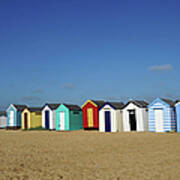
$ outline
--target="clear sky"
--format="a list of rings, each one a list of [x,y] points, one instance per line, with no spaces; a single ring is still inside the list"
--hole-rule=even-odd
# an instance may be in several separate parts
[[[88,98],[118,101],[124,101],[132,98],[145,99],[150,100],[158,96],[173,98],[180,98],[180,0],[37,0],[0,0],[0,7],[0,109],[4,109],[11,103],[23,103],[36,106],[44,104],[46,102],[59,102],[76,103],[80,105]]]

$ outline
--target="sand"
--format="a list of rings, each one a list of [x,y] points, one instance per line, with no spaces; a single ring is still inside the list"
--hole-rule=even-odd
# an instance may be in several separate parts
[[[0,179],[40,179],[44,180],[48,179],[87,180],[93,180],[97,179],[101,180],[142,179],[164,180],[169,179],[180,179],[180,134],[174,133],[138,133],[134,132],[128,133],[101,133],[94,131],[55,132],[43,131],[10,131],[0,130]]]

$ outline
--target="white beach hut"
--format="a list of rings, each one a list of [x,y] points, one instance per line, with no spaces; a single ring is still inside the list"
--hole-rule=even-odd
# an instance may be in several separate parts
[[[124,104],[121,102],[107,102],[100,108],[99,113],[99,131],[102,132],[114,132],[123,131],[122,110],[121,112],[122,107],[123,109]]]
[[[144,131],[148,131],[148,107],[147,109],[148,103],[145,101],[134,100],[130,101],[124,106],[123,111],[123,125],[124,131],[137,131],[139,132]]]
[[[0,129],[5,128],[6,128],[7,124],[7,117],[6,112],[0,112]]]
[[[59,104],[46,104],[43,109],[42,112],[42,127],[46,129],[55,130],[56,128],[56,109],[61,105]]]

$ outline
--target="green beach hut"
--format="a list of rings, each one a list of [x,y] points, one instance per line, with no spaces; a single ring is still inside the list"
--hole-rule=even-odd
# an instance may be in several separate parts
[[[83,125],[82,112],[81,108],[77,105],[67,104],[61,104],[56,110],[56,130],[59,131],[65,131],[78,130],[83,129]]]

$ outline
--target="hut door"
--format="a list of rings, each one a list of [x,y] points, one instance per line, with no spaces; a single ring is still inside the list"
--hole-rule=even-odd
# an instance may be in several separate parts
[[[93,127],[94,123],[93,125],[93,109],[92,108],[88,108],[87,111],[87,117],[88,123],[88,127]]]
[[[155,110],[155,120],[156,128],[156,132],[163,132],[163,110],[162,109],[159,109]]]
[[[12,126],[14,125],[14,111],[10,111],[10,118],[9,125]]]
[[[26,113],[24,113],[24,129],[28,129],[28,114]]]
[[[105,132],[111,132],[111,125],[110,112],[109,111],[105,111]]]
[[[129,120],[131,131],[136,131],[137,129],[137,128],[136,125],[137,127],[136,122],[136,117],[135,110],[130,110],[129,113]]]
[[[48,129],[49,129],[49,111],[45,111],[45,128]]]
[[[60,130],[65,130],[65,112],[60,112]]]

